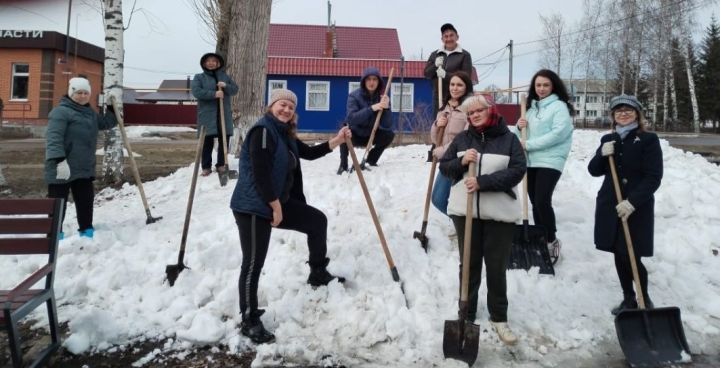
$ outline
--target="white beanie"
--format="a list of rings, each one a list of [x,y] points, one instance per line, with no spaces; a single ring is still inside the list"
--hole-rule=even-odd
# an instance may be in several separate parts
[[[79,77],[75,77],[70,79],[69,83],[68,92],[68,96],[72,96],[76,92],[82,90],[91,93],[91,87],[89,81],[85,78]]]
[[[295,105],[297,105],[297,98],[294,92],[287,89],[274,89],[271,93],[270,98],[268,103],[268,107],[272,106],[276,102],[279,100],[286,100],[291,102]]]

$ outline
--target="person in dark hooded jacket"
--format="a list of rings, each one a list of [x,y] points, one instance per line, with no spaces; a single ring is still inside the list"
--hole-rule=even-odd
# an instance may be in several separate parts
[[[307,204],[303,189],[303,183],[300,159],[314,160],[329,153],[342,142],[351,137],[351,131],[346,127],[341,128],[337,135],[324,143],[310,146],[297,138],[296,94],[286,89],[274,89],[270,96],[267,113],[257,121],[247,134],[240,154],[240,175],[232,196],[230,206],[233,212],[239,232],[243,258],[239,277],[240,310],[242,314],[241,333],[256,343],[266,343],[274,340],[274,335],[265,329],[260,317],[265,310],[258,309],[258,283],[270,244],[271,231],[273,227],[298,231],[307,235],[309,274],[307,283],[315,287],[326,285],[332,281],[344,282],[344,278],[333,275],[326,269],[330,260],[327,256],[327,217],[318,209]]]
[[[63,213],[64,217],[68,196],[72,192],[76,210],[80,236],[93,238],[94,234],[93,219],[94,181],[96,170],[96,149],[98,130],[110,129],[118,124],[112,107],[108,106],[107,113],[100,115],[89,104],[91,97],[91,87],[87,78],[77,77],[69,80],[68,94],[60,99],[60,103],[50,112],[46,134],[46,147],[44,177],[48,185],[48,197],[65,199]],[[64,232],[60,232],[60,238],[64,238]]]
[[[347,102],[347,111],[346,120],[352,132],[352,145],[364,146],[368,144],[377,115],[382,111],[379,125],[374,137],[373,147],[367,147],[370,151],[367,156],[367,165],[376,166],[384,150],[392,143],[394,136],[392,129],[392,119],[390,109],[390,101],[388,96],[383,95],[384,84],[379,71],[376,67],[368,67],[362,72],[360,87],[349,94]],[[337,172],[338,176],[348,170],[348,150],[347,145],[343,143],[340,147],[340,165]]]
[[[502,342],[511,345],[517,343],[517,338],[508,325],[508,304],[506,280],[506,271],[510,256],[515,223],[522,216],[515,186],[522,180],[526,167],[526,161],[520,141],[508,128],[502,117],[498,115],[496,106],[492,105],[481,95],[466,98],[460,108],[468,118],[468,129],[457,134],[441,158],[440,171],[453,181],[448,202],[447,212],[454,224],[457,233],[462,266],[462,258],[465,236],[471,236],[471,250],[468,307],[468,319],[471,323],[476,318],[479,289],[482,277],[483,259],[486,267],[487,293],[487,306],[489,313],[490,324]],[[468,193],[473,193],[472,235],[465,234],[465,223]],[[478,171],[472,176],[468,174],[470,162],[477,162]]]
[[[237,85],[224,71],[225,60],[219,55],[214,53],[207,53],[201,57],[200,62],[203,72],[195,75],[191,85],[192,94],[197,100],[198,127],[204,125],[206,133],[202,153],[202,176],[208,176],[211,172],[213,147],[215,138],[221,139],[221,117],[218,113],[220,106],[220,99],[223,99],[223,112],[225,123],[226,140],[230,143],[230,137],[233,133],[233,122],[230,96],[237,94],[239,89]],[[222,143],[219,139],[217,152],[216,171],[221,172],[227,169]]]
[[[636,293],[642,292],[647,309],[653,307],[648,292],[648,273],[640,258],[645,257],[652,257],[654,249],[654,193],[659,188],[663,174],[663,160],[661,147],[657,135],[645,129],[642,113],[642,106],[635,96],[623,94],[612,98],[609,103],[613,132],[603,136],[595,155],[588,164],[588,170],[591,175],[597,177],[603,176],[604,180],[596,198],[594,241],[597,249],[614,253],[616,270],[623,293],[623,299],[620,304],[611,309],[611,313],[617,315],[621,310],[638,308]],[[634,290],[632,268],[621,221],[627,221],[640,280],[641,290]],[[613,186],[608,156],[614,156],[623,201],[618,203]]]

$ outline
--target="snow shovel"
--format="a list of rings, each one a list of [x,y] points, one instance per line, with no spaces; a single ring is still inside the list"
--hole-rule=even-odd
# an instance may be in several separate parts
[[[189,226],[191,215],[194,196],[197,179],[202,153],[202,149],[205,136],[205,127],[201,125],[195,160],[194,168],[189,195],[181,240],[181,245],[178,258],[178,263],[175,265],[166,265],[166,271],[167,279],[171,287],[173,286],[180,272],[186,268],[189,268],[183,262]]]
[[[367,156],[373,145],[376,132],[379,126],[380,120],[384,110],[382,109],[378,111],[367,145],[360,166],[363,170],[365,167]],[[388,79],[383,96],[387,96],[391,85],[394,71],[394,68],[391,68],[389,74]]]
[[[479,326],[468,320],[468,302],[471,252],[472,225],[473,213],[473,203],[474,193],[468,193],[467,198],[464,241],[463,246],[462,265],[461,288],[459,304],[458,320],[446,320],[444,325],[443,346],[444,357],[460,360],[472,366],[476,360],[479,347]],[[469,168],[469,175],[475,176],[475,167],[476,163],[471,162]]]
[[[131,165],[132,172],[142,200],[146,215],[146,224],[150,224],[162,219],[162,216],[158,217],[152,217],[145,194],[142,183],[132,151],[130,144],[125,131],[123,117],[121,116],[119,103],[115,98],[111,96],[111,100],[122,139],[128,154]]]
[[[351,139],[346,137],[344,142],[346,143],[353,162],[353,166],[357,172],[358,178],[375,227],[381,242],[381,245],[394,281],[398,283],[405,299],[406,307],[410,308],[405,293],[404,288],[397,269],[395,265],[386,240],[371,198],[359,163],[356,155],[354,149]]]
[[[626,309],[619,312],[615,319],[615,325],[619,343],[628,363],[632,367],[651,367],[681,363],[687,363],[691,361],[690,351],[685,336],[680,314],[679,307],[647,308],[641,289],[634,251],[627,221],[623,219],[622,224],[632,270],[635,288],[638,292],[638,301],[639,309]],[[608,156],[615,191],[618,203],[622,202],[622,196],[618,180],[614,157]]]
[[[219,99],[219,100],[219,111],[221,123],[222,146],[223,150],[225,164],[222,171],[218,171],[218,175],[221,186],[227,185],[228,179],[238,179],[238,172],[234,170],[229,170],[228,154],[227,149],[227,140],[225,124],[224,109],[224,98]],[[222,88],[218,86],[218,90],[222,90]]]
[[[544,227],[537,225],[529,225],[528,214],[528,192],[527,173],[523,178],[523,221],[522,225],[516,225],[511,251],[510,260],[508,263],[508,269],[521,269],[528,270],[532,267],[539,267],[539,273],[554,275],[554,269],[547,246],[547,239]],[[525,118],[526,110],[526,96],[523,94],[520,101],[521,107],[521,118]],[[527,138],[527,126],[521,133],[523,144]]]
[[[416,231],[413,234],[413,238],[418,239],[420,242],[422,247],[427,254],[428,240],[427,235],[425,235],[427,227],[428,221],[429,209],[431,200],[431,196],[434,182],[437,163],[437,158],[433,157],[431,150],[432,161],[429,180],[427,190],[424,209],[423,220],[420,232]],[[440,127],[437,132],[437,136],[441,138],[437,139],[436,137],[436,141],[442,142],[442,137],[444,133],[444,127]]]

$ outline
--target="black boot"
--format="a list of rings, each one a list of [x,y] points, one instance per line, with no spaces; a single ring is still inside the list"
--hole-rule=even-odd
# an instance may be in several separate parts
[[[346,172],[348,172],[348,167],[347,163],[342,163],[342,161],[337,171],[337,175],[340,175]]]
[[[251,339],[254,343],[259,344],[272,342],[276,339],[274,335],[265,329],[260,317],[265,311],[261,309],[260,310],[252,311],[246,314],[243,314],[241,325],[241,333],[245,336]]]
[[[310,263],[310,268],[311,268],[307,283],[315,287],[327,285],[329,283],[333,280],[336,279],[341,283],[345,282],[345,278],[333,275],[328,272],[326,268],[329,262],[329,258],[325,258],[325,260],[319,264],[314,265]]]
[[[623,301],[617,306],[612,309],[611,312],[614,315],[618,315],[621,311],[629,309],[637,309],[638,305],[634,295],[625,295]]]

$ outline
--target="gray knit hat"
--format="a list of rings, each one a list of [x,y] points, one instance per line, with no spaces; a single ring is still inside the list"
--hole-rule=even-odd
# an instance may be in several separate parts
[[[643,108],[642,104],[638,101],[636,97],[632,95],[621,94],[612,98],[609,103],[610,110],[614,110],[622,105],[626,105],[631,107],[637,111],[642,113]]]
[[[271,93],[270,98],[268,102],[268,107],[272,106],[276,102],[279,100],[286,100],[291,102],[295,105],[297,105],[297,97],[294,92],[287,89],[274,89]]]

